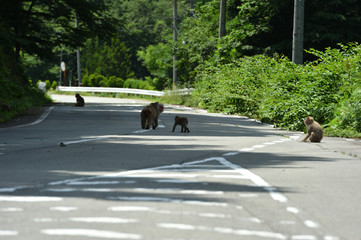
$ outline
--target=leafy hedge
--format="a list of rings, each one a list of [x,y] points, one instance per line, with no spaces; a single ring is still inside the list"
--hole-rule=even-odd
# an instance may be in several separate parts
[[[108,78],[100,74],[96,73],[92,74],[83,76],[82,82],[84,86],[95,87],[123,87],[124,81],[123,79],[115,76],[108,77]]]
[[[37,87],[30,82],[26,80],[26,77],[22,74],[22,70],[19,66],[15,60],[14,56],[4,50],[0,46],[0,116],[0,123],[6,121],[19,114],[23,113],[30,108],[40,106],[51,101],[44,93],[37,89]]]
[[[310,49],[308,53],[316,56],[317,60],[306,64],[302,66],[293,64],[289,59],[277,56],[272,58],[261,55],[250,57],[246,57],[227,65],[208,66],[198,74],[197,81],[193,95],[198,101],[200,106],[207,108],[212,111],[217,111],[232,114],[243,114],[272,122],[277,126],[293,130],[303,130],[303,118],[308,115],[312,116],[326,128],[330,134],[337,132],[337,135],[344,135],[346,130],[356,136],[361,132],[361,45],[351,44],[347,46],[342,46],[338,49],[327,49],[323,52]]]

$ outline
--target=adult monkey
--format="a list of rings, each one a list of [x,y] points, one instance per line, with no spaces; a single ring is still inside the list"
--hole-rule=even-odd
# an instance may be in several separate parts
[[[307,134],[302,141],[303,142],[321,142],[321,141],[323,137],[323,131],[321,125],[312,118],[314,117],[308,116],[307,116],[304,121],[305,126],[306,124],[307,130]]]
[[[147,106],[142,109],[140,116],[141,114],[141,123],[142,129],[150,129],[150,127],[151,125],[153,129],[156,129],[158,125],[158,120],[160,113],[164,111],[164,106],[158,102],[154,102],[156,103],[151,103]]]

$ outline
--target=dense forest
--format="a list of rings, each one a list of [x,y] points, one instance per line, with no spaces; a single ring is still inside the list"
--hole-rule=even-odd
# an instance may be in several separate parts
[[[357,43],[361,37],[361,0],[323,0],[305,1],[304,46],[304,64],[300,66],[291,63],[293,20],[293,0],[228,0],[226,7],[226,36],[218,37],[220,8],[220,0],[177,0],[177,25],[173,27],[173,0],[61,0],[57,1],[37,0],[3,0],[0,11],[0,114],[0,122],[30,107],[48,101],[35,87],[38,80],[61,85],[78,84],[76,50],[80,48],[81,64],[81,83],[85,86],[124,87],[164,90],[172,88],[172,56],[177,55],[177,88],[190,87],[195,89],[192,95],[178,99],[179,103],[202,107],[214,111],[252,116],[285,128],[299,130],[303,128],[302,119],[308,115],[314,116],[326,129],[329,135],[361,136],[361,94],[360,69],[361,46]],[[66,62],[66,78],[60,71],[60,61]],[[172,40],[174,27],[178,35],[177,41]]]

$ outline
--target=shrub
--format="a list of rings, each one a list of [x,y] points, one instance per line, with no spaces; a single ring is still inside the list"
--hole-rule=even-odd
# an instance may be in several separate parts
[[[124,83],[124,88],[130,88],[141,89],[150,90],[154,90],[154,86],[153,88],[148,82],[142,80],[132,79],[127,79]]]

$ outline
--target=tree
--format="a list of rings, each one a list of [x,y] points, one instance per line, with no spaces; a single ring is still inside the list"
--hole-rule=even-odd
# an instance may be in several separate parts
[[[66,0],[53,1],[43,0],[3,0],[0,12],[0,29],[1,33],[0,40],[0,44],[15,50],[16,57],[19,57],[21,52],[25,52],[31,55],[37,55],[41,57],[49,57],[55,46],[63,45],[74,48],[83,45],[86,39],[94,35],[98,35],[104,37],[114,30],[113,26],[114,22],[112,18],[108,16],[103,1],[98,1],[80,0],[76,1]],[[78,28],[75,27],[75,11],[79,19],[79,24]]]
[[[82,64],[84,68],[86,73],[90,74],[97,73],[107,77],[114,76],[124,79],[130,78],[134,76],[134,73],[131,69],[131,64],[129,51],[124,42],[121,42],[117,36],[113,36],[109,42],[105,42],[101,44],[99,39],[90,39],[86,44],[83,52],[82,59]]]

